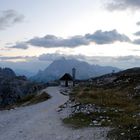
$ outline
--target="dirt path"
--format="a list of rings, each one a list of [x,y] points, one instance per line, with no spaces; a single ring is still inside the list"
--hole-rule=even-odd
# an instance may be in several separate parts
[[[7,111],[0,111],[0,140],[105,140],[106,130],[103,128],[90,128],[78,129],[74,129],[64,126],[64,125],[61,120],[60,117],[59,113],[56,111],[58,107],[64,103],[68,100],[68,97],[61,94],[60,93],[60,87],[50,87],[45,90],[53,97],[49,100],[35,105],[25,107],[21,107],[13,110]]]

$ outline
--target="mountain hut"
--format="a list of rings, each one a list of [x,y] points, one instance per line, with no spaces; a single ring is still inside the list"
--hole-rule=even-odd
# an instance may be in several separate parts
[[[66,73],[59,79],[60,81],[60,85],[63,86],[67,87],[72,86],[73,86],[73,80],[72,76],[68,73]]]

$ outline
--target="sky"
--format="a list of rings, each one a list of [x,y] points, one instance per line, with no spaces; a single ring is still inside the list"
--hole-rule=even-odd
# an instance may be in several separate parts
[[[0,0],[0,66],[4,67],[7,66],[16,69],[25,69],[36,73],[39,69],[43,69],[54,60],[63,57],[80,59],[78,60],[86,61],[91,64],[96,64],[106,66],[106,65],[118,67],[124,69],[132,67],[140,67],[140,0]]]

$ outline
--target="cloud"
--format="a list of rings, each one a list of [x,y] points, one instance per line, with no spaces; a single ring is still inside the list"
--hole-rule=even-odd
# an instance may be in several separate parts
[[[139,10],[140,6],[140,0],[112,0],[107,4],[107,8],[110,10],[125,10],[126,9]]]
[[[130,42],[130,40],[126,35],[118,33],[116,30],[106,31],[98,30],[92,34],[85,34],[84,36],[80,35],[74,36],[67,38],[55,37],[57,36],[51,35],[47,35],[43,37],[36,37],[29,40],[23,43],[24,42],[15,44],[17,45],[11,46],[13,48],[23,49],[27,49],[29,46],[27,45],[31,45],[37,47],[52,48],[61,47],[65,47],[74,48],[83,45],[90,45],[88,44],[93,43],[101,45],[105,44],[109,44],[113,43],[117,41],[124,42]]]
[[[136,25],[140,26],[140,22],[139,20],[136,24]]]
[[[67,39],[62,38],[54,36],[55,35],[46,35],[46,36],[41,38],[37,37],[36,37],[32,39],[27,42],[28,43],[34,46],[38,46],[50,48],[51,47],[76,47],[82,45],[88,45],[89,43],[89,41],[85,38],[82,36],[74,36]]]
[[[104,31],[104,32],[100,30],[97,31],[93,34],[87,34],[85,37],[91,41],[92,43],[92,41],[96,43],[97,44],[110,44],[115,42],[116,41],[125,42],[129,42],[130,40],[126,35],[118,33],[116,30],[108,31]]]
[[[27,49],[28,48],[28,44],[25,42],[18,42],[14,45],[7,48],[14,48]]]
[[[85,58],[85,56],[80,54],[78,55],[68,55],[57,53],[49,53],[47,54],[43,54],[38,57],[39,60],[42,61],[52,61],[63,58],[72,59],[84,60]]]
[[[49,54],[43,54],[38,57],[39,60],[42,61],[53,61],[57,59],[59,59],[63,57],[64,57],[66,56],[58,53],[52,53],[54,54],[47,53]]]
[[[134,49],[131,51],[136,52],[140,52],[140,49]]]
[[[0,61],[7,61],[20,60],[27,60],[32,58],[36,58],[35,57],[23,56],[0,56]]]
[[[138,45],[140,45],[140,39],[135,39],[133,42],[133,44]]]
[[[140,38],[136,39],[131,42],[136,45],[140,45]],[[136,31],[138,32],[134,33],[135,36],[140,36],[140,31]]]
[[[134,34],[134,35],[139,36],[140,36],[140,31],[139,31],[135,33]]]
[[[51,62],[57,59],[60,59],[64,57],[64,58],[69,59],[77,59],[79,60],[88,62],[88,63],[96,65],[96,64],[104,66],[111,66],[118,67],[122,69],[124,69],[134,67],[138,67],[140,64],[140,56],[136,56],[132,55],[124,56],[113,57],[109,56],[87,56],[79,54],[80,55],[68,55],[56,53],[51,53],[53,54],[43,54],[38,57],[38,60],[41,62],[49,62],[49,61]]]
[[[8,10],[4,11],[1,11],[0,14],[0,30],[4,30],[9,27],[15,24],[23,21],[24,17],[24,16],[18,13],[14,10]]]

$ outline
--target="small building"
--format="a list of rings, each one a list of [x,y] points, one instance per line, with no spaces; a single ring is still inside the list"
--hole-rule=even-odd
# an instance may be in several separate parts
[[[73,80],[72,76],[68,73],[66,73],[59,79],[60,81],[60,85],[63,86],[68,87],[69,86],[73,86]]]

